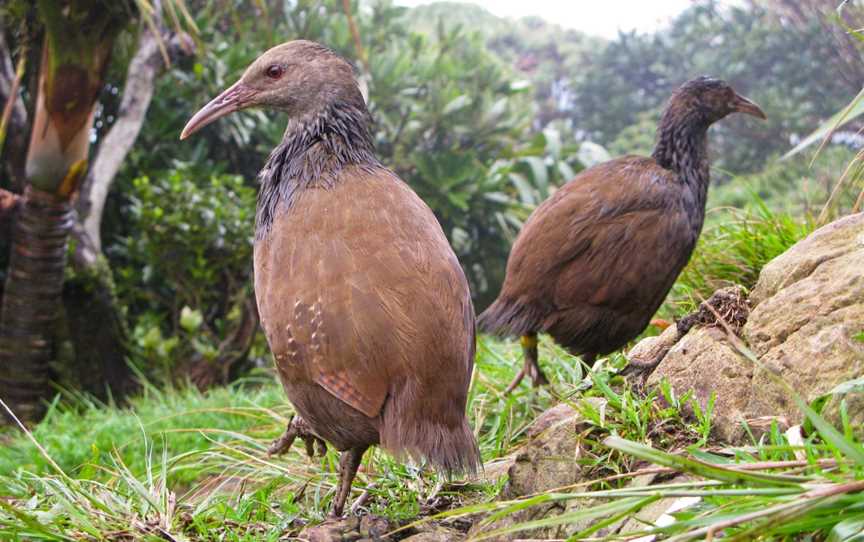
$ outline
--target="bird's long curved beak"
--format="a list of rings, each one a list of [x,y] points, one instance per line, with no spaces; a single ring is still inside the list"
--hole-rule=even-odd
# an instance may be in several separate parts
[[[768,118],[767,117],[763,110],[755,103],[747,98],[737,94],[735,105],[735,111],[746,114],[751,115],[764,120]]]
[[[257,91],[245,85],[238,81],[204,106],[189,120],[180,135],[181,141],[217,119],[249,106],[249,100]]]

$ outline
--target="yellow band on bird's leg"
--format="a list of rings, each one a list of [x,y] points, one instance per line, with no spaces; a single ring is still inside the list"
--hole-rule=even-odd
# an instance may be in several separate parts
[[[523,335],[520,339],[521,346],[524,348],[533,348],[537,346],[538,340],[536,335]]]

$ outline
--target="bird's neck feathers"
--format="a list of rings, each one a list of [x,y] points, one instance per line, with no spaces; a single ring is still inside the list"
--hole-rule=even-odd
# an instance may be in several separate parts
[[[346,166],[355,165],[372,168],[380,165],[374,154],[374,146],[370,129],[370,116],[364,104],[340,101],[331,103],[315,113],[289,121],[281,143],[273,150],[265,166],[259,174],[261,188],[259,193],[256,223],[256,237],[260,238],[268,231],[277,213],[287,211],[300,191],[312,188],[331,189],[343,178],[339,174]]]
[[[681,111],[670,106],[664,114],[658,128],[657,142],[652,156],[659,165],[674,172],[681,181],[690,188],[703,212],[710,178],[707,145],[707,132],[711,122],[695,111]]]

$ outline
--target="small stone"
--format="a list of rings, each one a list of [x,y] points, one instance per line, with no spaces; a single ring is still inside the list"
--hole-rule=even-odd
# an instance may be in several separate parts
[[[397,529],[399,525],[379,516],[367,515],[361,517],[351,516],[343,518],[331,518],[317,525],[305,528],[298,536],[299,539],[306,540],[310,542],[359,542],[363,540],[389,540],[385,535],[391,531]]]

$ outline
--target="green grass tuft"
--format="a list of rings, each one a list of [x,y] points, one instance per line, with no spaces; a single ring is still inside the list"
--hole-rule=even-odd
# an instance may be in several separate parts
[[[681,317],[695,310],[701,301],[710,297],[717,289],[737,284],[751,290],[756,283],[760,272],[764,265],[781,254],[812,231],[813,224],[783,213],[773,211],[754,195],[753,206],[745,210],[725,208],[715,210],[710,214],[691,260],[680,275],[661,312],[664,316]]]

